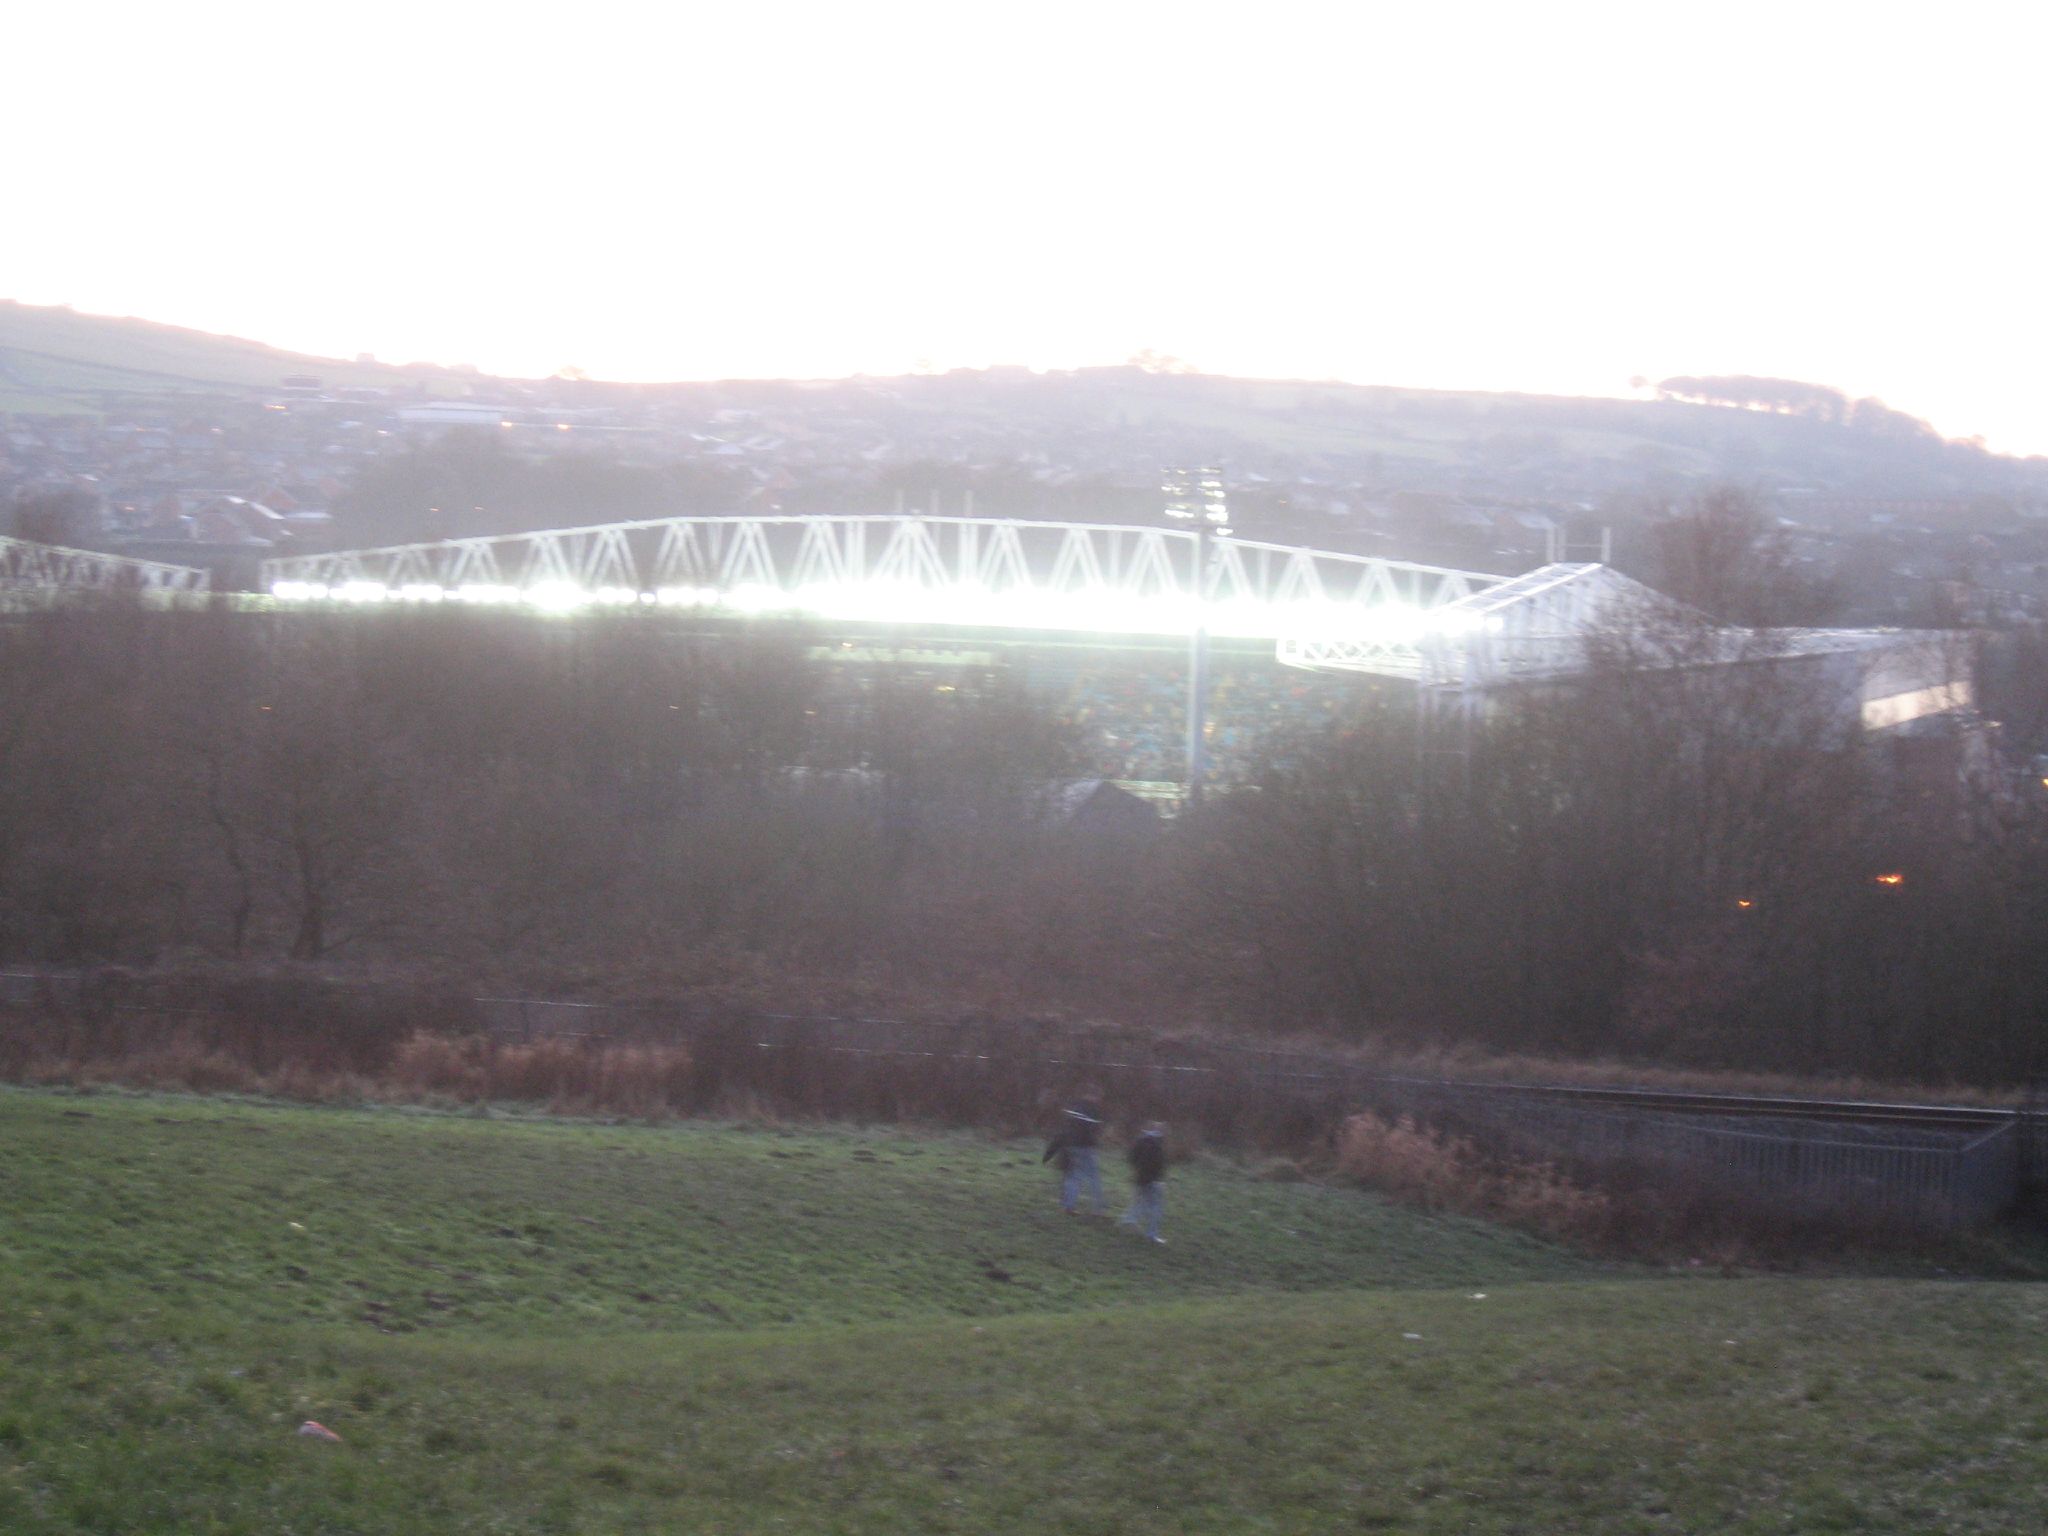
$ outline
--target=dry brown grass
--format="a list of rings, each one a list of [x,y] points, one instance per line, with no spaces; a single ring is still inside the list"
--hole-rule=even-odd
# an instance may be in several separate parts
[[[68,1056],[54,1053],[13,1054],[0,1076],[24,1083],[85,1087],[120,1087],[204,1093],[244,1093],[304,1102],[360,1102],[377,1096],[375,1083],[360,1075],[300,1061],[287,1061],[268,1070],[257,1069],[247,1061],[188,1037],[171,1037],[147,1046],[122,1051]]]
[[[690,1112],[697,1104],[692,1052],[681,1044],[620,1044],[602,1041],[558,1039],[506,1044],[481,1036],[450,1037],[419,1033],[401,1043],[378,1086],[404,1094],[466,1102],[516,1102],[540,1104],[558,1112],[609,1112],[651,1118]]]
[[[1487,1155],[1472,1140],[1416,1123],[1405,1115],[1391,1121],[1370,1113],[1347,1116],[1337,1132],[1336,1163],[1339,1173],[1404,1202],[1496,1220],[1559,1239],[1582,1243],[1601,1242],[1611,1236],[1615,1206],[1606,1193],[1577,1186],[1552,1164],[1510,1161]]]
[[[74,1030],[0,1037],[0,1077],[30,1083],[170,1089],[201,1093],[248,1093],[311,1102],[371,1100],[531,1103],[562,1113],[609,1113],[655,1119],[700,1109],[690,1051],[685,1046],[566,1040],[504,1045],[479,1035],[455,1037],[416,1033],[400,1042],[379,1067],[366,1073],[339,1067],[322,1051],[246,1050],[170,1022],[152,1030],[128,1021],[119,1031],[97,1034]]]
[[[1242,1076],[1253,1052],[1275,1052],[1365,1072],[1439,1080],[2010,1106],[2024,1097],[2022,1087],[1817,1074],[1799,1075],[1670,1067],[1646,1060],[1557,1058],[1509,1054],[1459,1045],[1426,1046],[1400,1028],[1345,1040],[1310,1034],[1247,1033],[1222,1022],[1141,1025],[1034,1010],[1006,991],[910,989],[876,975],[824,978],[721,951],[684,968],[642,974],[629,968],[481,982],[475,974],[365,971],[328,979],[274,967],[221,965],[94,973],[91,1005],[37,1025],[82,1034],[89,1053],[127,1032],[146,1042],[170,1021],[266,1074],[296,1061],[372,1076],[382,1073],[404,1041],[419,1033],[463,1036],[485,1025],[470,995],[480,990],[611,1003],[625,1010],[602,1027],[618,1038],[691,1039],[767,1015],[857,1020],[894,1019],[925,1025],[1013,1061],[1032,1053],[1159,1066],[1178,1064],[1225,1066],[1230,1077]],[[1139,1096],[1153,1096],[1156,1073],[1114,1073]],[[0,1073],[5,1071],[7,1020],[0,1014]],[[887,1100],[863,1084],[860,1097]]]

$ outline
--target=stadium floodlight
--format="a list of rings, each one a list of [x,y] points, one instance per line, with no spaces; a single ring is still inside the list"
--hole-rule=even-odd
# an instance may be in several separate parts
[[[1211,583],[1212,540],[1229,535],[1227,501],[1220,467],[1209,466],[1197,468],[1169,468],[1164,472],[1165,515],[1169,521],[1191,525],[1195,534],[1190,585],[1193,620],[1190,635],[1185,762],[1185,804],[1189,810],[1199,809],[1206,772],[1206,734],[1208,686],[1206,604]]]
[[[749,581],[729,587],[667,585],[650,591],[618,584],[587,585],[557,578],[521,585],[469,581],[448,587],[428,580],[390,583],[365,576],[340,581],[279,579],[269,583],[269,595],[281,604],[501,606],[550,616],[630,608],[691,609],[757,617],[784,615],[861,624],[925,624],[1180,638],[1295,639],[1405,646],[1436,632],[1456,633],[1493,621],[1456,613],[1441,617],[1416,603],[1218,592],[1214,552],[1205,567],[1207,592],[1198,604],[1190,581],[1136,593],[1105,578],[1065,587],[1029,581],[998,585],[982,581],[867,577],[793,585]]]
[[[563,615],[574,613],[588,606],[590,602],[590,594],[574,582],[565,580],[547,580],[533,583],[526,588],[523,595],[526,603],[541,613]]]
[[[481,605],[515,604],[521,600],[519,589],[509,585],[494,583],[463,583],[454,588],[449,596],[457,602]]]

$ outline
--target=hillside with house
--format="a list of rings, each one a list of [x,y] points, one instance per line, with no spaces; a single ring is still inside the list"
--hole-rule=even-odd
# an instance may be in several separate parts
[[[1709,486],[1738,485],[1767,506],[1791,559],[1846,590],[1847,608],[1869,619],[2034,613],[2048,594],[2048,459],[2003,457],[1873,402],[1790,380],[1680,378],[1610,400],[1204,376],[1152,357],[1121,366],[1042,372],[1004,367],[896,377],[629,384],[577,378],[505,379],[467,369],[314,358],[149,322],[0,302],[0,502],[68,497],[85,510],[66,527],[81,542],[215,565],[232,585],[265,553],[380,544],[678,513],[934,510],[1065,520],[1147,520],[1156,514],[1162,465],[1220,462],[1242,534],[1476,569],[1516,571],[1563,550],[1645,567],[1663,513]]]

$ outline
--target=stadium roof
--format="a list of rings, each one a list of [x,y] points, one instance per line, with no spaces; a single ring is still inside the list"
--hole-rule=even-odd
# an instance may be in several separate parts
[[[1706,614],[1602,564],[1573,562],[1550,564],[1430,610],[1419,633],[1407,645],[1348,641],[1282,641],[1280,660],[1314,669],[1367,672],[1413,679],[1426,685],[1483,689],[1582,676],[1604,665],[1658,669],[1768,662],[1853,653],[1912,653],[1923,666],[1931,648],[1947,646],[1953,637],[1941,633],[1872,629],[1750,628],[1720,624]]]

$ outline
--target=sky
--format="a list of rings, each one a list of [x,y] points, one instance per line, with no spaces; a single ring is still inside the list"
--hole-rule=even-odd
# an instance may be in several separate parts
[[[1632,378],[1734,372],[1798,378],[1870,396],[2004,451],[2048,453],[2048,307],[2041,298],[2038,65],[2048,41],[2048,7],[2007,4],[1627,4],[1127,3],[584,3],[78,4],[11,16],[0,120],[0,296],[228,332],[319,355],[460,363],[527,377],[573,367],[607,378],[827,377],[1007,363],[1046,368],[1115,363],[1149,348],[1210,372],[1435,387],[1626,396]]]

